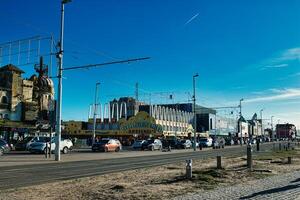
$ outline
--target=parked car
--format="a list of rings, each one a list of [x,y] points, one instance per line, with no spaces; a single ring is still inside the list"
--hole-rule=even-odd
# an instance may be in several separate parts
[[[49,142],[50,142],[50,137],[42,136],[37,136],[33,138],[29,143],[29,145],[27,149],[30,153],[43,153],[44,151],[44,149],[46,147],[46,143]],[[43,148],[41,147],[45,147]]]
[[[162,146],[162,151],[171,151],[172,147],[172,143],[174,140],[163,139],[161,140]]]
[[[61,152],[65,154],[69,153],[69,151],[73,149],[73,142],[69,139],[63,139],[62,137],[60,145],[60,151],[63,151]],[[53,138],[51,142],[51,152],[54,152],[56,148],[56,138]]]
[[[225,141],[225,145],[230,145],[228,146],[234,145],[234,140],[230,138],[226,138]]]
[[[29,146],[32,142],[32,139],[35,137],[30,136],[29,137],[25,137],[22,141],[18,141],[15,145],[15,150],[18,151],[23,151],[27,150]]]
[[[92,151],[94,152],[98,151],[109,152],[113,151],[116,152],[120,152],[118,151],[122,150],[122,146],[119,140],[115,139],[111,139],[107,138],[108,139],[103,139],[98,142],[94,143],[92,146]]]
[[[180,149],[186,149],[194,147],[193,146],[192,142],[189,140],[180,140],[177,144],[177,148]]]
[[[40,141],[48,141],[49,143],[50,139],[50,138],[46,136],[36,136],[34,137],[26,143],[26,150],[30,151],[28,150],[30,150],[30,145],[33,143]]]
[[[225,139],[220,137],[219,137],[213,140],[213,148],[216,149],[224,148],[225,146]]]
[[[210,138],[200,138],[199,141],[199,145],[201,145],[203,147],[211,147],[213,143],[213,142],[212,138],[208,137]]]
[[[4,140],[2,139],[0,139],[0,156],[1,156],[5,153],[9,152],[10,150],[9,144]]]
[[[54,137],[51,141],[51,150],[50,147],[50,143],[49,145],[50,139],[49,137],[39,137],[39,140],[34,142],[30,144],[29,148],[29,152],[32,153],[44,153],[47,151],[49,151],[54,152],[56,147],[56,140]],[[71,140],[67,139],[62,139],[60,145],[60,151],[62,151],[62,153],[66,154],[73,148],[73,144]]]
[[[256,139],[252,138],[254,139],[248,139],[248,144],[249,142],[253,145],[256,144]]]
[[[171,147],[171,148],[175,149],[179,147],[177,147],[180,143],[180,139],[173,138],[171,139],[167,139],[168,142]]]
[[[196,148],[198,148],[200,143],[199,141],[196,141]],[[192,138],[191,142],[192,144],[192,149],[194,146],[194,140]]]
[[[135,140],[132,146],[133,149],[136,150],[141,150],[142,148],[143,143],[147,142],[145,141],[147,140]]]
[[[147,139],[149,140],[144,140],[146,141],[142,143],[141,150],[147,150],[149,145],[153,143],[155,141],[152,139]]]
[[[158,139],[156,139],[153,141],[154,142],[148,145],[148,149],[153,151],[156,150],[162,150],[162,142]]]

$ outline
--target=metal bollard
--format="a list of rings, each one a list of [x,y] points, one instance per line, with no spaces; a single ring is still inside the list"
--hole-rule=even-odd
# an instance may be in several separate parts
[[[252,170],[253,165],[252,156],[252,148],[251,144],[248,144],[247,147],[247,167],[251,172]]]
[[[202,150],[202,144],[199,144],[199,149]]]
[[[221,156],[217,156],[217,169],[222,169],[221,158]]]
[[[281,151],[281,143],[279,143],[279,151]]]
[[[256,144],[257,150],[258,151],[260,151],[260,144],[259,139],[257,143],[256,142],[257,146]]]
[[[188,159],[190,160],[186,160],[186,178],[188,179],[192,179],[192,159]]]
[[[292,164],[292,157],[288,157],[288,161],[287,164]]]
[[[43,153],[45,153],[45,157],[47,160],[48,156],[48,143],[46,143],[46,148],[45,146],[46,151]]]

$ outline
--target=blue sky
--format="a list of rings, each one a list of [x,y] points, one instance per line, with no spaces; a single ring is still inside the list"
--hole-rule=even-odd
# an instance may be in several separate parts
[[[198,71],[199,75],[197,82],[197,98],[199,104],[214,107],[218,106],[237,105],[240,98],[244,98],[243,111],[245,116],[249,117],[264,107],[264,119],[274,115],[276,121],[296,123],[300,128],[300,1],[294,0],[253,0],[249,1],[229,0],[196,0],[182,1],[176,0],[152,1],[130,0],[123,1],[119,0],[104,1],[88,0],[75,0],[66,6],[65,27],[65,67],[86,64],[98,63],[120,59],[149,56],[150,60],[135,63],[111,66],[95,69],[68,72],[64,73],[63,118],[83,120],[87,119],[88,105],[93,102],[94,88],[97,81],[101,82],[100,98],[103,103],[114,97],[133,95],[135,82],[139,82],[141,98],[148,102],[150,92],[153,102],[168,102],[167,96],[172,93],[174,97],[173,102],[181,102],[189,100],[192,89],[192,75]],[[1,35],[1,43],[6,41],[29,37],[35,35],[48,35],[52,32],[57,40],[59,35],[60,5],[58,0],[46,0],[42,1],[32,0],[23,1],[19,0],[1,1],[0,13]],[[23,66],[28,77],[32,71],[29,66]]]

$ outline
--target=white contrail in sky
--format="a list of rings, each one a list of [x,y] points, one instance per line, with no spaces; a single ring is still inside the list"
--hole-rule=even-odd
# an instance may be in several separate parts
[[[283,100],[294,99],[298,99],[300,96],[300,88],[290,88],[286,89],[281,89],[283,90],[277,89],[272,89],[272,91],[276,94],[274,94],[267,96],[260,96],[248,99],[245,100],[246,103],[263,102],[270,101]]]
[[[196,18],[198,17],[199,13],[196,14],[189,19],[184,25],[186,25],[190,23]]]

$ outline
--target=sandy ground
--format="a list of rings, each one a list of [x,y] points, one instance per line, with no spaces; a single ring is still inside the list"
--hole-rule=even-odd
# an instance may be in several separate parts
[[[276,174],[284,173],[296,170],[300,170],[300,151],[296,151],[292,151],[276,153],[270,153],[267,155],[262,155],[255,157],[254,164],[255,168],[254,172],[250,172],[245,168],[246,161],[244,157],[234,158],[222,158],[222,164],[224,169],[216,170],[216,159],[198,160],[193,161],[193,174],[194,176],[192,180],[187,180],[184,178],[185,170],[185,163],[179,163],[162,166],[129,171],[93,177],[77,179],[41,185],[3,191],[0,191],[0,200],[29,199],[33,200],[42,199],[50,200],[55,199],[82,199],[86,200],[99,199],[169,199],[176,196],[192,192],[211,189],[221,185],[230,185],[265,177]],[[293,154],[293,164],[290,165],[286,164],[286,157]]]

